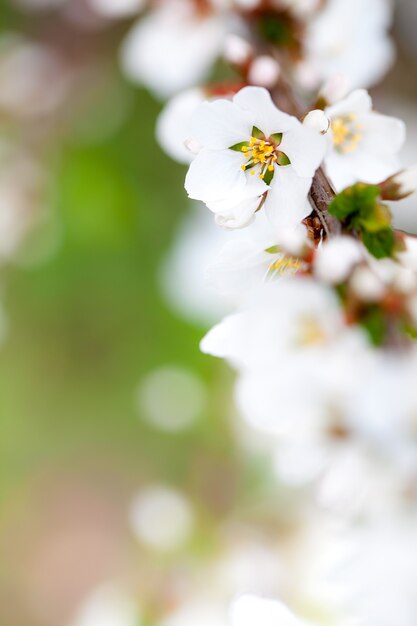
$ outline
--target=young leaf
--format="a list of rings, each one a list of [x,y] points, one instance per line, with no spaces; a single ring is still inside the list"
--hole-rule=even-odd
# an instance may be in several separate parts
[[[395,243],[395,236],[393,230],[390,228],[386,228],[374,233],[364,230],[361,234],[363,243],[371,254],[376,258],[379,259],[391,257],[394,251]]]
[[[359,183],[348,188],[337,195],[329,206],[328,210],[331,215],[342,221],[351,216],[355,215],[366,216],[372,214],[378,198],[381,190],[376,186]]]
[[[361,320],[361,324],[367,333],[371,341],[374,346],[382,346],[385,340],[387,332],[387,322],[383,312],[379,308],[375,307],[370,310]]]

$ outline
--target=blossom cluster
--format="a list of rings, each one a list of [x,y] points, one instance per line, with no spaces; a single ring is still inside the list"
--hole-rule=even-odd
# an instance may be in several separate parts
[[[417,188],[417,169],[403,169],[399,155],[407,136],[403,121],[376,111],[367,89],[381,78],[394,55],[387,34],[391,14],[389,1],[372,1],[364,12],[361,3],[344,0],[255,2],[187,2],[190,23],[198,18],[198,30],[191,32],[205,41],[197,55],[185,33],[187,22],[163,2],[153,7],[133,32],[124,52],[131,73],[161,96],[174,94],[161,113],[157,126],[158,141],[168,154],[189,167],[184,185],[189,197],[207,206],[222,233],[222,245],[214,247],[206,278],[230,311],[202,340],[201,351],[227,360],[237,373],[235,396],[240,415],[254,432],[262,433],[278,483],[300,495],[306,508],[326,517],[322,550],[305,552],[307,576],[301,576],[287,563],[287,583],[274,600],[243,595],[232,609],[232,623],[238,626],[254,622],[287,626],[337,624],[414,624],[417,616],[413,578],[416,549],[417,393],[414,382],[417,372],[417,240],[393,228],[390,204],[412,194]],[[238,81],[195,85],[196,79],[208,76],[208,65],[220,51],[240,77]],[[153,65],[152,32],[163,24],[169,31],[172,56],[156,69]],[[188,69],[176,53],[175,37],[187,43],[178,47],[183,54],[189,42]],[[298,575],[302,582],[292,587]]]

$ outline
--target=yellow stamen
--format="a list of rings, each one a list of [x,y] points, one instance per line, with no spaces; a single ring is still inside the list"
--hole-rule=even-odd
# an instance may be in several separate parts
[[[362,131],[363,129],[363,125],[356,122],[356,114],[352,113],[347,115],[338,117],[332,120],[331,125],[333,136],[333,143],[336,150],[341,153],[350,153],[355,151],[358,147],[363,137]]]

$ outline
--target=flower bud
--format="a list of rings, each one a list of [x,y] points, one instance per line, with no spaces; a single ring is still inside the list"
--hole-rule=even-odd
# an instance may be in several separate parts
[[[362,301],[367,302],[376,302],[382,299],[385,292],[385,286],[378,276],[367,266],[359,266],[354,271],[350,281],[350,287],[354,295]]]
[[[322,110],[317,109],[309,112],[305,117],[303,121],[304,126],[312,129],[322,134],[326,134],[330,127],[330,121]]]
[[[226,61],[233,65],[240,66],[246,64],[250,59],[253,53],[251,45],[244,39],[236,35],[231,34],[226,38],[223,49],[223,55]]]
[[[397,201],[405,198],[417,191],[417,164],[407,169],[401,171],[380,184],[381,192],[381,196],[383,200]]]
[[[280,67],[278,62],[274,58],[264,55],[256,58],[251,65],[248,76],[248,80],[251,84],[267,88],[271,88],[275,86],[278,81],[280,74]]]
[[[355,266],[363,260],[364,256],[364,250],[361,244],[353,238],[346,236],[341,236],[332,239],[323,244],[317,251],[316,256],[314,270],[315,275],[322,281],[329,284],[340,284],[346,280]]]

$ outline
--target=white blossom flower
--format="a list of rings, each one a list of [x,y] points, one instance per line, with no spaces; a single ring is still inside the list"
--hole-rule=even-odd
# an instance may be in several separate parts
[[[313,624],[302,619],[296,618],[284,604],[277,600],[272,600],[250,595],[244,595],[237,600],[232,607],[231,612],[231,622],[233,626],[250,626],[255,621],[261,626],[313,626]]]
[[[281,71],[279,63],[272,57],[267,55],[261,55],[254,59],[250,66],[248,77],[249,82],[254,85],[265,87],[270,89],[276,85],[280,76]]]
[[[154,427],[168,433],[175,433],[189,428],[201,415],[204,407],[206,396],[206,391],[202,382],[193,372],[178,366],[165,366],[151,372],[142,380],[137,392],[138,409],[145,420]]]
[[[325,112],[331,123],[331,131],[328,136],[331,146],[325,160],[326,171],[338,191],[358,181],[375,184],[382,181],[400,169],[398,154],[405,140],[405,124],[400,120],[379,114],[372,110],[372,101],[368,93],[364,90],[358,90],[353,92],[343,100],[327,108]]]
[[[180,492],[162,485],[150,487],[139,492],[133,501],[130,513],[130,518],[132,529],[139,540],[152,548],[162,551],[168,551],[175,550],[183,544],[191,532],[193,527],[194,519],[192,507],[186,497]]]
[[[223,50],[223,55],[226,61],[230,64],[240,66],[248,62],[253,54],[253,49],[250,43],[246,39],[234,34],[229,34],[225,40]]]
[[[103,584],[95,589],[86,601],[80,608],[78,614],[72,624],[72,626],[139,626],[141,619],[138,608],[131,597],[125,592],[113,584]]]
[[[213,256],[213,260],[206,270],[206,277],[208,285],[212,286],[229,301],[233,301],[235,306],[240,304],[254,290],[264,283],[297,273],[305,267],[303,259],[309,247],[305,228],[301,223],[297,229],[275,233],[265,214],[261,213],[252,225],[246,229],[234,231],[218,253]]]
[[[319,133],[302,125],[297,119],[282,112],[274,105],[268,92],[264,88],[246,87],[234,96],[233,101],[221,100],[203,104],[196,111],[192,119],[193,137],[203,147],[190,166],[185,185],[190,198],[202,200],[216,215],[216,223],[229,228],[238,228],[249,224],[262,204],[276,228],[296,227],[310,212],[307,197],[315,171],[322,161],[325,148],[325,139]]]
[[[329,284],[338,284],[343,282],[347,279],[355,265],[364,260],[366,255],[365,249],[361,243],[353,238],[348,236],[340,236],[329,240],[322,245],[317,251],[314,263],[314,272],[317,278],[322,281]]]
[[[310,87],[317,88],[321,82],[337,74],[346,75],[350,81],[350,88],[369,87],[377,83],[389,68],[393,60],[393,46],[387,34],[392,20],[392,3],[388,0],[367,0],[366,9],[363,0],[327,0],[323,9],[307,24],[306,57],[299,69],[299,76],[309,76]]]
[[[403,626],[414,626],[417,619],[417,602],[416,587],[417,565],[417,521],[414,506],[398,511],[392,511],[369,522],[348,528],[335,543],[335,547],[341,550],[341,555],[327,570],[323,568],[322,577],[336,590],[344,590],[344,598],[339,606],[343,612],[343,607],[354,615],[357,623],[366,626],[378,625],[383,626],[391,626],[394,618],[397,624]]]
[[[28,40],[14,34],[8,34],[0,37],[0,114],[28,119],[50,115],[64,100],[68,92],[71,81],[70,73],[53,49],[47,45]]]
[[[158,118],[156,128],[156,134],[158,142],[165,152],[173,159],[181,163],[190,163],[195,156],[187,144],[187,140],[191,137],[191,124],[190,119],[195,111],[207,98],[203,90],[199,88],[192,88],[176,95],[168,101]]]
[[[201,203],[192,203],[190,209],[180,222],[174,237],[173,244],[163,260],[160,270],[160,289],[167,303],[173,312],[194,324],[208,328],[234,309],[236,303],[235,299],[220,291],[212,280],[206,280],[207,273],[229,240],[231,235],[239,235],[242,231],[228,231],[218,228],[212,219],[211,215]]]
[[[351,359],[362,358],[364,350],[368,349],[366,339],[359,330],[348,329],[345,325],[341,309],[334,292],[311,279],[294,277],[266,284],[253,293],[247,306],[243,306],[240,312],[226,318],[206,335],[201,344],[202,351],[225,358],[241,372],[236,391],[238,405],[243,415],[249,422],[262,429],[278,434],[303,423],[315,426],[322,423],[326,406],[346,390],[354,374],[351,365]]]
[[[214,2],[212,10],[208,1],[208,8],[200,12],[198,5],[186,0],[162,0],[151,12],[135,24],[125,40],[121,52],[122,65],[128,77],[134,81],[143,84],[159,97],[164,98],[198,83],[205,77],[216,58],[221,52],[227,28],[225,16],[217,11]]]

